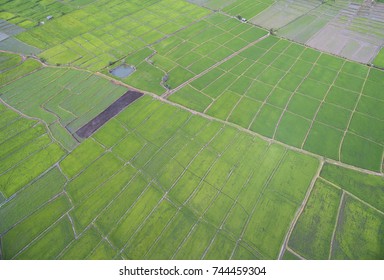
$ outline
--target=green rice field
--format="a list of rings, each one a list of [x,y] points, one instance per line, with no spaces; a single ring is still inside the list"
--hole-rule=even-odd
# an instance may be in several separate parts
[[[0,0],[0,260],[270,260],[384,260],[384,95],[384,74],[380,51],[371,64],[364,64],[311,47],[293,36],[297,30],[290,23],[277,32],[258,25],[258,21],[286,1],[257,0],[148,0],[14,1]],[[89,136],[79,137],[78,130],[94,123],[129,92],[142,92],[142,96],[117,111]],[[326,8],[320,2],[296,0],[288,5],[289,18],[275,13],[276,24],[294,20],[298,16],[300,22],[308,21],[310,14],[300,17],[313,7]],[[132,67],[128,76],[116,77],[112,71],[120,65]],[[346,2],[332,4],[332,10],[343,13]],[[315,25],[332,19],[318,14]],[[306,39],[311,34],[309,29],[299,35]],[[235,16],[245,17],[244,23]]]

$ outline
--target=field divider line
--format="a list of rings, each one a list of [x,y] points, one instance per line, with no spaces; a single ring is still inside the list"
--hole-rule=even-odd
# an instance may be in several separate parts
[[[4,104],[8,109],[12,110],[17,113],[23,117],[27,119],[36,121],[41,124],[45,126],[46,132],[50,137],[52,141],[53,141],[66,151],[66,150],[62,144],[58,141],[56,139],[51,132],[50,128],[49,130],[49,125],[43,120],[39,118],[29,116],[25,114],[20,111],[3,100],[4,99],[0,97],[0,102]]]
[[[233,250],[231,254],[230,259],[232,259],[236,250],[246,231],[251,220],[260,201],[264,194],[264,193],[268,186],[271,181],[285,159],[288,153],[289,152],[286,148],[283,154],[276,165],[275,166],[262,186],[261,190],[256,202],[255,202],[250,214],[243,228],[239,238],[236,242],[235,248]]]
[[[230,208],[227,212],[215,234],[211,241],[209,246],[207,247],[203,256],[203,259],[209,248],[210,246],[214,241],[219,232],[220,231],[221,231],[229,216],[234,208],[238,203],[239,198],[244,188],[248,185],[250,181],[253,177],[256,170],[257,169],[252,169],[246,181],[242,186],[237,195],[233,202]],[[269,149],[270,145],[268,145],[267,149],[265,149],[264,153],[260,155],[258,159],[264,159]],[[239,202],[240,207],[244,210],[247,216],[249,217],[249,214],[241,204]],[[256,251],[258,254],[263,255],[256,250],[256,249],[252,248],[255,252]],[[241,164],[238,168],[238,170],[242,168]],[[246,163],[242,162],[242,166]],[[225,186],[226,185],[222,186],[225,187]]]
[[[4,171],[0,173],[0,176],[4,175],[9,172],[16,168],[24,163],[24,161],[38,154],[49,146],[56,142],[51,139],[50,138],[51,142],[44,145],[37,150],[32,153],[31,153],[25,157],[14,164]],[[9,154],[4,158],[1,159],[1,161],[6,161],[6,160],[17,152],[21,151],[28,146],[33,144],[36,140],[46,135],[48,135],[48,133],[46,133],[26,143],[21,147],[17,149]],[[11,139],[5,140],[7,141],[12,139],[13,137]],[[1,205],[0,207],[1,209]]]
[[[332,88],[333,87],[334,87],[335,82],[342,71],[342,69],[344,66],[346,62],[346,60],[344,60],[344,61],[334,78],[332,82],[329,86],[328,89],[320,103],[311,121],[310,127],[309,128],[302,143],[301,148],[303,149],[314,123],[315,123],[315,119],[316,119],[321,107],[322,107],[323,104],[326,104],[326,99]],[[339,156],[339,160],[340,162],[340,158]],[[319,59],[321,56],[320,54]]]
[[[136,236],[140,231],[146,224],[147,221],[153,214],[158,208],[162,202],[166,199],[166,195],[164,194],[154,207],[152,209],[148,215],[145,218],[131,235],[127,241],[125,242],[124,246],[120,249],[119,253],[122,254],[129,244],[129,243],[132,239],[136,237]],[[151,182],[149,186],[151,186],[152,182]]]
[[[287,245],[286,248],[287,252],[288,251],[297,257],[301,260],[306,260],[305,258],[300,255]]]
[[[147,184],[141,192],[140,194],[134,201],[125,211],[122,216],[118,219],[114,225],[105,236],[109,236],[119,225],[125,217],[132,209],[138,202],[143,195],[147,192],[151,185],[151,182],[147,182]],[[129,185],[141,172],[139,170],[131,179],[115,197],[101,210],[91,222],[90,225],[92,224],[96,224],[97,221],[101,214],[105,212],[114,202],[116,200],[120,197],[121,193],[126,190],[126,189]]]
[[[109,239],[107,235],[106,237],[103,233],[95,223],[92,223],[92,225],[95,229],[100,235],[102,238],[102,240],[105,240],[111,247],[112,248],[118,252],[119,250]],[[117,256],[120,253],[116,253]]]
[[[207,207],[204,212],[201,216],[202,219],[208,211],[216,201],[221,194],[224,195],[222,191],[230,179],[235,169],[241,168],[237,165],[241,165],[242,157],[240,157],[230,170],[229,174],[227,174],[225,181],[220,188],[212,186],[217,190],[215,191],[217,191],[215,195],[208,206]],[[201,255],[201,259],[204,259],[209,250],[213,243],[219,231],[222,230],[225,220],[223,220],[220,225],[208,246],[206,248],[202,256]],[[236,204],[236,200],[235,200],[231,197],[227,195],[225,195],[231,199],[229,200],[233,201],[233,203],[230,209],[232,209],[234,204]],[[244,153],[245,153],[249,150],[251,146],[249,145]],[[243,208],[248,216],[249,216],[249,213]],[[227,210],[226,217],[229,215],[229,210],[228,212]],[[235,141],[233,141],[231,145],[233,145]],[[213,227],[217,228],[215,225]],[[243,184],[242,189],[244,186]]]
[[[250,98],[261,103],[261,105],[257,112],[255,114],[247,128],[249,131],[256,119],[260,113],[261,109],[267,104],[276,108],[281,109],[281,108],[271,104],[267,102],[267,101],[272,94],[278,86],[277,86],[280,81],[288,74],[287,70],[286,73],[277,81],[268,94],[264,99],[262,102],[251,97]],[[267,66],[253,79],[251,86],[257,81],[270,86],[270,84],[261,81],[257,79],[259,76],[263,74],[266,70],[271,68],[275,68],[275,67],[271,65],[280,57],[281,57],[287,48],[291,45],[292,45],[292,41],[285,49],[281,51],[281,53],[272,60],[269,65],[265,65]],[[256,60],[256,62],[257,62],[267,54],[273,47],[276,43],[270,47],[263,55]],[[299,56],[297,59],[296,57],[295,63],[299,60]],[[291,69],[292,68],[294,64],[293,63],[289,69]],[[269,139],[274,139],[273,137]],[[284,113],[283,111],[282,114]]]
[[[350,192],[335,184],[320,176],[319,175],[319,179],[320,179],[326,183],[334,187],[339,190],[340,190],[349,196],[350,196],[355,199],[367,206],[373,210],[374,210],[380,214],[384,216],[384,212],[378,209],[362,199],[358,197]]]
[[[291,94],[288,100],[285,105],[284,109],[283,109],[278,121],[276,124],[272,138],[275,139],[276,137],[277,131],[279,127],[281,121],[283,117],[288,110],[288,107],[293,97],[296,93],[296,91],[304,82],[307,79],[317,63],[321,55],[319,55],[316,60],[312,65],[310,69],[307,74],[303,77],[302,78],[301,82],[296,87],[296,88]],[[300,54],[296,59],[294,63],[288,68],[285,75],[276,83],[275,87],[284,77],[288,75],[289,72],[293,67],[300,59],[301,55],[304,51],[306,49],[303,49],[303,50]]]
[[[227,71],[228,70],[222,70],[225,72],[209,84],[211,84],[215,82],[226,74],[232,74],[237,78],[223,90],[221,94],[220,94],[215,98],[210,97],[214,100],[213,101],[203,112],[205,114],[214,103],[229,90],[229,88],[243,76],[249,78],[243,74],[247,71],[255,64],[253,63],[244,70],[242,74],[238,75],[233,74],[231,70],[238,66],[242,63],[247,60],[246,58],[242,58],[242,60]],[[249,85],[246,90],[242,95],[235,92],[230,92],[237,96],[240,96],[239,100],[237,101],[235,105],[232,109],[229,114],[224,121],[228,121],[229,116],[231,115],[237,105],[238,105],[245,95],[245,94],[253,84],[255,80],[251,79],[252,81]],[[199,92],[203,93],[200,91],[199,91]]]
[[[371,69],[370,67],[369,70],[368,70],[364,81],[356,102],[353,110],[348,121],[346,129],[345,128],[344,133],[341,141],[339,147],[339,161],[341,161],[342,149],[343,144],[345,139],[345,137],[348,131],[354,115],[356,111],[358,105],[360,101],[362,94],[362,93],[364,90],[366,82],[368,79]]]
[[[334,248],[334,244],[337,228],[340,221],[341,213],[342,212],[345,205],[345,193],[343,190],[341,196],[336,219],[335,218],[335,223],[332,235],[331,240],[330,246],[328,259],[331,260],[332,254]]]
[[[225,121],[216,117],[210,116],[201,112],[192,109],[180,104],[171,101],[153,93],[148,91],[144,91],[133,87],[123,83],[110,77],[100,73],[95,73],[98,75],[106,78],[124,87],[135,90],[140,91],[154,99],[172,106],[177,107],[191,113],[191,114],[199,116],[211,121],[219,122],[223,124],[237,129],[251,135],[257,136],[258,138],[270,143],[275,143],[280,145],[290,150],[311,156],[319,159],[320,160],[324,158],[319,155],[284,143],[275,139],[269,138],[249,129],[250,126],[246,128],[231,122]],[[348,169],[356,170],[362,173],[367,174],[371,174],[380,176],[384,175],[381,173],[366,169],[360,168],[338,161],[327,158],[325,160],[326,162],[338,165]],[[384,154],[383,159],[384,161]]]
[[[296,224],[304,210],[306,206],[311,194],[317,180],[323,167],[324,163],[324,161],[320,161],[320,163],[318,169],[311,182],[308,188],[305,196],[303,201],[297,210],[295,215],[291,223],[287,233],[285,237],[279,253],[278,259],[282,259],[286,249],[288,245],[289,240],[292,233]]]
[[[166,231],[176,218],[179,213],[181,212],[181,208],[179,208],[175,205],[173,204],[171,200],[166,197],[165,196],[165,200],[172,204],[176,209],[176,211],[174,215],[172,217],[167,223],[160,233],[152,243],[150,247],[149,247],[147,251],[143,256],[144,259],[148,259],[146,258],[153,248],[157,245],[165,231]]]
[[[32,74],[41,70],[44,69],[45,65],[41,63],[38,59],[33,58],[29,58],[37,61],[41,64],[41,67],[38,68],[33,70],[32,71],[25,74],[19,77],[17,77],[4,84],[0,85],[0,89],[17,81]]]
[[[96,218],[95,216],[87,227],[85,227],[85,228],[81,234],[87,230],[91,227],[96,225],[96,222],[99,217],[100,216],[113,204],[115,200],[119,198],[120,196],[126,189],[133,180],[138,176],[140,172],[136,169],[137,171],[132,177],[122,188],[115,196],[112,200],[108,202],[106,206],[103,207],[96,216]],[[133,205],[137,202],[135,201],[138,200],[146,190],[148,188],[148,184],[147,187],[141,192],[139,196],[134,202],[132,205]]]
[[[58,218],[55,222],[50,225],[44,230],[41,232],[25,246],[16,253],[11,259],[13,260],[22,253],[30,247],[37,241],[42,240],[40,239],[63,219],[68,215],[69,211],[71,211],[72,208],[71,208]]]
[[[258,39],[239,50],[233,53],[227,57],[220,61],[216,63],[199,74],[188,80],[177,87],[162,95],[161,97],[165,99],[166,99],[174,93],[176,92],[190,83],[204,75],[209,72],[213,69],[219,66],[230,59],[236,56],[240,53],[253,46],[254,45],[270,36],[270,33],[269,33]]]
[[[200,177],[196,175],[200,180],[198,184],[188,198],[182,203],[181,207],[186,207],[186,205],[194,196],[200,189],[202,184],[207,181],[205,181],[205,179],[213,168],[216,163],[220,157],[221,156],[215,158],[215,160],[210,166],[203,176],[204,177]],[[176,249],[174,253],[171,258],[171,259],[175,259],[174,258],[184,244],[189,238],[192,232],[199,223],[203,220],[203,216],[205,212],[203,212],[194,224],[191,229],[184,238],[183,240]],[[185,169],[185,173],[189,167],[195,159],[205,148],[209,146],[209,145],[222,130],[224,128],[221,128],[208,143],[204,146],[202,148],[198,153],[191,161],[187,167]],[[232,142],[226,146],[224,150],[221,154],[224,154],[229,147],[229,145],[234,142]],[[215,187],[210,184],[209,185],[216,189]]]

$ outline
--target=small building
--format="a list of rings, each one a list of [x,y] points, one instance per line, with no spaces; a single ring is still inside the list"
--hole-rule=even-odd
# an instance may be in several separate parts
[[[53,16],[50,15],[45,18],[48,20],[54,19],[53,18]]]

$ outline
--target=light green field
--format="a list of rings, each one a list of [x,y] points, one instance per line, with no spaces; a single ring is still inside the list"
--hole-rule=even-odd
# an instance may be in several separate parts
[[[299,41],[307,40],[332,17],[319,2],[297,0],[288,5],[301,9],[285,18],[279,18],[284,12],[277,12],[265,21],[280,24],[318,4],[322,12],[315,16],[311,12],[295,22],[305,29],[296,35],[297,26],[288,25],[277,33],[235,19],[239,15],[254,23],[285,1],[241,0],[148,0],[12,1],[0,0],[0,31],[1,49],[8,39],[19,40],[12,52],[22,52],[24,56],[0,51],[0,259],[215,259],[383,259],[384,186],[383,175],[384,121],[383,70],[337,57],[279,37],[281,31]],[[102,112],[128,90],[142,91],[145,95],[113,117],[87,139],[75,139],[75,132]],[[126,78],[115,78],[109,71],[122,64],[133,66],[135,71]],[[23,43],[42,50],[38,57],[31,55]]]
[[[0,89],[0,96],[7,103],[28,116],[41,119],[48,124],[49,129],[53,136],[58,141],[68,150],[72,150],[79,144],[72,134],[81,127],[100,113],[127,91],[127,89],[123,87],[115,85],[104,79],[86,72],[68,69],[52,68],[45,68],[19,79],[13,83],[5,86]],[[7,75],[11,71],[17,71],[17,73],[23,73],[23,67],[28,61],[17,67],[1,74]],[[37,63],[34,59],[31,62]],[[86,102],[91,99],[93,102]],[[9,80],[9,75],[5,77]]]
[[[89,139],[81,144],[58,164],[60,169],[55,168],[1,206],[0,214],[15,217],[2,228],[3,255],[8,258],[91,258],[89,246],[99,246],[100,238],[99,234],[108,239],[113,248],[117,248],[121,255],[112,252],[93,256],[103,258],[164,258],[227,258],[239,250],[236,240],[240,238],[249,244],[252,254],[265,258],[276,258],[289,224],[301,202],[318,166],[317,159],[290,151],[277,145],[268,146],[264,141],[233,128],[198,117],[194,117],[189,113],[146,97],[134,103]],[[33,189],[46,187],[48,176],[58,176],[57,187],[49,193],[42,192],[35,194],[36,202],[21,212],[17,212],[17,207]],[[270,220],[278,218],[282,223],[274,223],[263,230],[268,232],[266,242],[255,241],[253,232],[262,230],[263,225],[258,215]],[[39,255],[39,251],[63,234],[67,237],[43,255]],[[174,238],[175,229],[181,234],[175,246],[164,251],[164,245]],[[116,130],[118,126],[124,127],[126,132],[110,139],[102,137]],[[46,219],[32,232],[23,230],[31,223],[38,223],[39,219]],[[265,205],[279,201],[278,205],[285,204],[286,208],[270,208]],[[10,241],[16,233],[23,241],[13,245]],[[46,205],[34,215],[32,210],[42,204]],[[92,224],[101,230],[97,235],[92,231]],[[57,195],[66,181],[65,193]],[[98,141],[112,148],[108,152]],[[58,196],[53,200],[46,201],[49,196]],[[56,211],[50,215],[50,207],[55,207]],[[248,156],[242,157],[240,151],[247,152]],[[9,197],[11,193],[6,189],[3,193]],[[157,133],[147,133],[156,127]],[[221,252],[222,247],[226,248],[226,255]],[[80,254],[73,255],[77,247]],[[288,192],[285,181],[291,186]],[[143,110],[150,105],[153,110]],[[9,228],[17,222],[18,227]],[[193,246],[199,240],[199,247]],[[235,217],[243,217],[240,221]]]
[[[291,42],[271,36],[241,52],[174,93],[168,99],[222,120],[229,120],[262,135],[305,150],[343,162],[374,171],[381,171],[383,147],[383,123],[382,96],[378,95],[379,87],[383,85],[384,72],[307,48]],[[321,141],[320,135],[326,139]]]

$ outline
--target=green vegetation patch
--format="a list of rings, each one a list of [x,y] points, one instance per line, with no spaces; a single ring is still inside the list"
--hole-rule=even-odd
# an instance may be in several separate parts
[[[298,220],[292,233],[288,245],[296,252],[307,259],[329,259],[331,241],[341,197],[341,191],[327,184],[320,180],[317,180],[310,197],[305,207],[303,212]]]
[[[380,176],[371,175],[365,174],[349,169],[344,168],[336,165],[329,164],[325,164],[321,172],[321,177],[334,184],[347,191],[380,210],[384,212],[384,207],[382,203],[384,196],[384,178]]]
[[[352,259],[356,260],[383,259],[384,255],[383,249],[384,243],[383,233],[384,223],[384,218],[383,214],[378,212],[357,200],[347,195],[344,207],[339,218],[332,254],[332,259]]]

